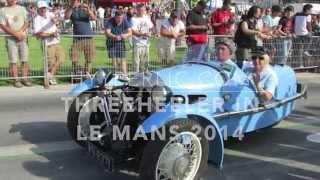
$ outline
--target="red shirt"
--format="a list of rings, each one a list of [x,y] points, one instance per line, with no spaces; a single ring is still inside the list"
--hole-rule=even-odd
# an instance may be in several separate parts
[[[221,23],[226,22],[233,18],[234,18],[234,14],[228,10],[218,9],[212,13],[211,20],[212,23]],[[222,25],[215,27],[214,28],[214,35],[225,35],[229,33],[231,26],[231,24],[222,24]]]

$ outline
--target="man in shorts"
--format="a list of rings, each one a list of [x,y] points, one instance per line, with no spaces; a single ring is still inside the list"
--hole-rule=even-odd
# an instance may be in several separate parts
[[[10,72],[14,80],[13,85],[18,88],[24,87],[22,85],[28,86],[32,85],[30,81],[27,77],[29,72],[28,59],[27,31],[28,27],[27,12],[25,8],[17,4],[17,0],[7,0],[7,6],[1,9],[0,16],[0,28],[8,35],[6,38],[6,45],[8,53],[8,56],[10,64]],[[22,69],[22,75],[23,79],[21,81],[18,77],[18,73],[17,62],[20,58]]]
[[[126,56],[125,39],[129,38],[132,34],[131,31],[131,27],[127,20],[124,19],[124,15],[123,11],[119,10],[115,12],[115,16],[105,23],[105,32],[107,39],[106,46],[107,44],[108,55],[112,60],[113,66],[115,71],[118,71],[118,67],[122,67],[120,68],[123,74],[127,75],[127,65]]]
[[[49,68],[48,72],[49,84],[51,85],[55,85],[57,84],[56,80],[54,76],[59,67],[64,63],[65,57],[64,51],[61,45],[60,44],[60,38],[58,32],[58,30],[56,24],[58,24],[58,17],[56,17],[53,13],[49,12],[48,11],[48,7],[49,7],[46,1],[41,0],[37,2],[38,10],[38,15],[35,17],[34,22],[34,33],[38,38],[42,39],[43,45],[47,47],[47,52],[48,68]]]
[[[86,73],[92,74],[92,61],[95,56],[95,46],[93,38],[92,39],[93,32],[90,26],[90,20],[96,20],[96,15],[91,10],[87,4],[81,4],[79,0],[71,0],[69,8],[65,11],[65,19],[68,20],[70,19],[73,25],[73,33],[75,36],[73,40],[73,44],[71,48],[71,56],[73,67],[73,69],[77,71],[80,57],[80,51],[84,52],[85,60],[85,65]]]

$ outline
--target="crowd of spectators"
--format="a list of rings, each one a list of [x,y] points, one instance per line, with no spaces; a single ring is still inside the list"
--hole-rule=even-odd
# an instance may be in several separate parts
[[[147,72],[150,59],[150,46],[152,37],[159,38],[158,49],[159,61],[166,66],[175,65],[176,45],[185,35],[186,42],[189,48],[189,57],[200,55],[193,52],[208,51],[209,34],[215,35],[215,42],[223,41],[228,37],[237,47],[233,58],[238,66],[242,68],[243,62],[248,61],[252,58],[252,50],[258,47],[267,48],[271,63],[285,65],[294,43],[299,44],[296,53],[301,66],[303,66],[303,56],[309,53],[310,35],[320,35],[320,15],[311,15],[312,5],[308,4],[303,7],[303,11],[296,13],[293,7],[289,6],[284,9],[277,5],[267,8],[262,8],[258,6],[252,6],[246,13],[237,14],[233,11],[234,3],[230,0],[224,0],[222,7],[210,13],[206,12],[207,2],[200,0],[194,8],[188,11],[184,10],[174,10],[158,24],[158,20],[160,16],[157,7],[153,5],[149,6],[142,4],[132,7],[115,6],[111,7],[96,7],[92,4],[81,3],[80,0],[70,0],[68,5],[57,5],[50,6],[44,1],[38,1],[37,5],[31,5],[26,8],[16,4],[17,0],[7,0],[7,6],[2,8],[0,12],[0,29],[10,36],[6,38],[10,67],[10,73],[15,78],[14,87],[31,86],[31,82],[28,78],[28,53],[27,32],[31,33],[41,40],[46,48],[46,54],[48,61],[48,75],[50,84],[56,84],[55,74],[65,60],[65,53],[60,44],[60,34],[66,31],[70,23],[72,28],[73,42],[70,51],[73,73],[77,74],[81,67],[79,60],[82,52],[85,58],[84,71],[88,74],[92,74],[92,62],[95,58],[96,48],[93,37],[98,31],[106,36],[106,48],[108,57],[112,60],[114,71],[121,72],[126,76],[128,73],[127,54],[131,48],[135,72]],[[18,77],[17,61],[21,60],[22,78]],[[128,42],[131,47],[126,47]]]

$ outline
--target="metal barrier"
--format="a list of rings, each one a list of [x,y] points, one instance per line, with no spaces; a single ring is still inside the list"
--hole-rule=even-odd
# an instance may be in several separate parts
[[[270,40],[264,42],[264,47],[268,50],[271,57],[272,63],[279,64],[286,64],[294,68],[306,69],[311,68],[318,67],[320,64],[320,58],[319,60],[320,52],[320,36],[314,36],[310,37],[306,36],[305,37],[285,38],[277,38]]]
[[[86,72],[94,73],[99,68],[104,68],[116,72],[121,70],[119,68],[115,68],[112,62],[112,56],[121,57],[126,60],[129,72],[136,72],[134,56],[135,48],[133,48],[131,40],[125,40],[123,45],[115,45],[113,49],[107,46],[105,35],[94,35],[92,38],[62,34],[60,43],[65,54],[65,59],[54,77],[59,78],[65,77],[74,80],[81,80],[83,76],[87,76]],[[281,38],[265,41],[264,45],[269,51],[273,62],[278,63],[282,61],[291,66],[297,68],[304,67],[312,67],[320,65],[320,37],[315,36],[311,37],[299,37],[291,39]],[[182,61],[189,51],[185,41],[185,37],[178,40],[172,54],[170,47],[162,44],[158,37],[154,37],[150,39],[149,56],[148,61],[143,63],[150,71],[176,64]],[[48,79],[50,78],[47,72],[49,71],[50,57],[47,56],[48,48],[41,43],[42,42],[33,36],[28,36],[29,54],[29,62],[30,70],[28,78],[43,78],[45,86],[48,86]],[[12,79],[9,72],[9,64],[6,46],[5,35],[0,37],[0,56],[2,57],[0,65],[0,80]],[[214,47],[215,41],[219,38],[233,38],[230,36],[226,37],[222,36],[209,36],[208,51],[208,57],[212,60],[215,56]]]

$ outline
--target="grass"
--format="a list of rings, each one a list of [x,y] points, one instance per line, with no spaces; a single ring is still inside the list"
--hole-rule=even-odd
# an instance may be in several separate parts
[[[43,65],[44,59],[41,46],[41,41],[31,35],[28,39],[29,51],[29,56],[30,76],[43,76]],[[93,61],[93,65],[94,69],[101,68],[112,68],[111,60],[107,56],[106,46],[105,43],[106,39],[103,35],[99,35],[94,38],[96,49],[96,56]],[[9,64],[5,41],[5,37],[0,37],[0,58],[1,56],[0,65],[0,86],[8,85],[9,81],[7,80],[1,80],[1,79],[10,77],[8,70]],[[62,45],[66,55],[66,59],[64,65],[59,69],[58,75],[70,75],[71,71],[70,48],[72,44],[72,37],[61,35],[61,45]],[[150,55],[150,69],[154,70],[161,67],[161,63],[158,59],[158,38],[151,38]],[[185,48],[177,48],[177,53],[176,57],[177,61],[181,60],[185,53]],[[128,65],[129,69],[133,70],[132,63],[132,54],[130,49],[127,54]],[[42,79],[35,79],[35,84],[42,84]],[[84,65],[84,59],[83,54],[80,59],[80,64]],[[62,81],[68,81],[68,79],[62,79]],[[125,47],[129,47],[128,42]]]

